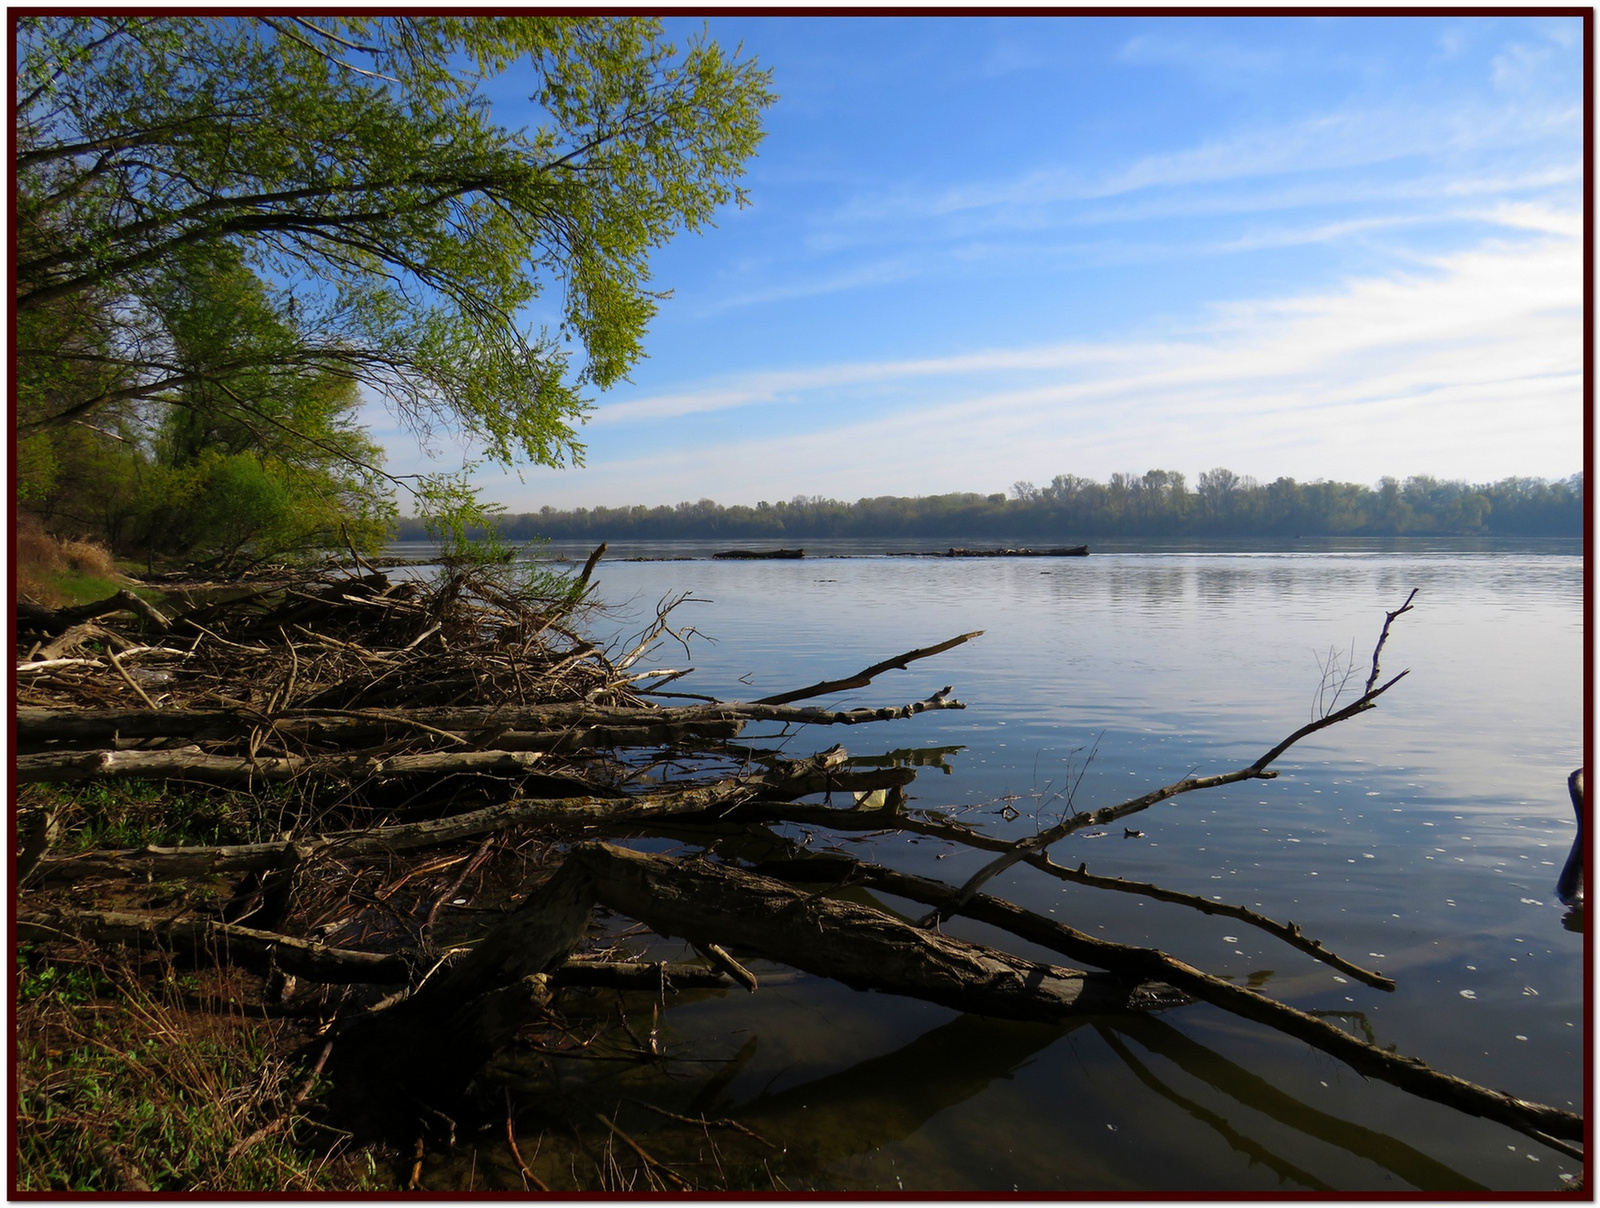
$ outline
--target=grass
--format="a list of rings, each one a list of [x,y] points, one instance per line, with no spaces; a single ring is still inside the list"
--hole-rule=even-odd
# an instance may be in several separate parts
[[[283,1021],[245,1018],[237,1004],[246,998],[229,970],[182,976],[161,959],[102,966],[78,957],[48,956],[30,944],[19,945],[16,1064],[17,1094],[13,1139],[18,1192],[91,1192],[147,1189],[158,1192],[351,1190],[372,1184],[377,1169],[368,1156],[339,1157],[328,1150],[329,1133],[320,1137],[292,1101],[306,1074],[290,1056],[294,1041]]]
[[[110,553],[95,543],[64,538],[47,533],[36,518],[23,515],[18,517],[14,550],[14,570],[19,591],[50,607],[86,603],[106,598],[126,584],[126,579],[118,570]]]
[[[16,1190],[29,1192],[162,1191],[290,1192],[372,1190],[391,1185],[367,1153],[339,1154],[340,1133],[312,1125],[296,1102],[307,1075],[297,1054],[310,1040],[311,1021],[262,1011],[260,976],[226,964],[188,966],[165,955],[81,946],[64,936],[58,941],[20,944],[16,953],[15,1054],[18,1095],[12,1136]],[[23,785],[17,803],[22,810],[47,810],[61,827],[56,851],[250,841],[271,831],[273,807],[287,808],[292,794],[288,785],[253,794],[146,782]],[[219,886],[205,881],[176,884],[140,887],[171,906],[213,904]],[[321,1087],[312,1085],[302,1102],[316,1105]]]
[[[68,852],[145,846],[210,845],[253,841],[264,836],[271,823],[261,815],[261,794],[246,796],[219,789],[195,788],[157,782],[131,780],[99,783],[37,784],[22,786],[17,803],[21,810],[44,810],[53,815],[61,834],[57,850]]]

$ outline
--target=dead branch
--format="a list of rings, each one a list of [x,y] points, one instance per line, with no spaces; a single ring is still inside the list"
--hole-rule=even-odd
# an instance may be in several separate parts
[[[1327,1021],[1201,971],[1155,949],[1133,947],[1098,939],[989,895],[974,894],[922,878],[860,863],[849,873],[855,882],[935,906],[941,918],[958,913],[1004,929],[1074,959],[1122,974],[1125,978],[1164,982],[1203,1001],[1284,1032],[1340,1059],[1363,1075],[1376,1077],[1417,1095],[1503,1124],[1542,1142],[1547,1137],[1578,1140],[1585,1134],[1580,1115],[1521,1099],[1434,1070],[1415,1058],[1400,1056],[1353,1037]]]
[[[1088,828],[1103,826],[1177,795],[1252,779],[1270,779],[1278,775],[1268,767],[1293,745],[1309,735],[1376,707],[1376,700],[1410,672],[1404,671],[1377,687],[1368,687],[1361,697],[1347,706],[1299,728],[1247,767],[1213,776],[1184,779],[1123,803],[1088,813],[1075,813],[1058,824],[1014,844],[1010,850],[975,873],[962,887],[958,901],[964,901],[983,884],[1032,854],[1040,853],[1069,834]],[[1373,676],[1375,680],[1379,652],[1387,636],[1390,621],[1410,608],[1409,600],[1416,594],[1414,589],[1402,608],[1389,615],[1373,656]],[[941,916],[936,912],[921,921],[924,926],[934,925]]]
[[[1363,690],[1370,695],[1379,676],[1379,659],[1389,634],[1390,628],[1395,619],[1412,609],[1412,601],[1419,592],[1414,587],[1399,609],[1387,613],[1385,621],[1372,655],[1370,673]]]
[[[875,664],[845,679],[825,681],[806,687],[760,699],[753,703],[763,705],[782,705],[798,700],[849,690],[866,686],[878,675],[887,670],[904,669],[912,662],[935,655],[983,635],[984,631],[973,631],[932,646],[913,650]]]
[[[55,907],[21,914],[16,921],[18,937],[45,942],[71,936],[103,943],[169,948],[262,966],[273,965],[287,973],[318,982],[392,984],[408,982],[413,973],[411,962],[402,954],[383,954],[330,947],[320,943],[192,915]]]

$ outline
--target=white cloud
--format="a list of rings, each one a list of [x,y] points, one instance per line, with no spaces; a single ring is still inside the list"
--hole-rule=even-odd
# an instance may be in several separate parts
[[[1397,274],[1359,279],[1322,293],[1214,307],[1204,321],[1156,340],[992,350],[967,356],[793,369],[621,405],[612,422],[770,400],[802,405],[822,391],[843,392],[872,383],[918,381],[922,402],[875,413],[864,400],[855,421],[786,437],[743,436],[600,465],[538,482],[538,494],[506,499],[513,510],[545,504],[653,503],[708,495],[726,504],[812,493],[855,496],[1002,489],[1016,479],[1046,480],[1060,471],[1096,476],[1157,466],[1195,472],[1220,463],[1249,474],[1372,481],[1382,474],[1426,473],[1481,481],[1513,474],[1558,475],[1575,470],[1582,457],[1582,249],[1580,216],[1521,206],[1493,210],[1494,219],[1540,236],[1488,242]]]

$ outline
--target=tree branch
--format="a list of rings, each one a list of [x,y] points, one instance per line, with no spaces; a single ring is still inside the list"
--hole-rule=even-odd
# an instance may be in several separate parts
[[[1214,776],[1185,779],[1128,801],[1087,814],[1076,814],[1032,837],[1016,842],[1010,851],[980,869],[962,887],[958,901],[964,901],[982,885],[1030,855],[1042,852],[1065,836],[1088,827],[1105,825],[1180,794],[1252,779],[1270,779],[1277,775],[1268,767],[1289,748],[1307,736],[1375,707],[1379,697],[1406,675],[1404,671],[1377,688],[1370,688],[1352,704],[1299,728],[1247,767]],[[1375,679],[1379,651],[1387,637],[1390,621],[1410,608],[1408,595],[1407,603],[1388,617],[1373,656],[1373,675]],[[925,926],[936,925],[941,916],[937,910],[920,921]]]

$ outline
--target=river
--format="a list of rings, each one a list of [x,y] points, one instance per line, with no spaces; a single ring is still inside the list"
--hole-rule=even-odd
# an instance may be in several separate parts
[[[1576,832],[1565,777],[1583,761],[1583,564],[1579,542],[1297,541],[1291,546],[1097,545],[1087,559],[884,558],[884,551],[997,543],[954,540],[809,543],[804,561],[714,562],[705,556],[736,541],[613,549],[595,574],[609,613],[596,624],[621,639],[649,621],[660,598],[688,593],[672,618],[696,632],[659,650],[663,666],[696,668],[673,688],[744,700],[851,673],[898,653],[981,628],[984,637],[826,703],[894,705],[950,686],[967,709],[792,736],[786,750],[800,756],[842,740],[854,756],[943,747],[909,791],[912,807],[952,813],[999,836],[1022,837],[1071,809],[1098,809],[1182,778],[1245,766],[1328,705],[1341,678],[1344,704],[1359,693],[1383,618],[1416,589],[1415,608],[1396,620],[1382,656],[1384,673],[1411,671],[1373,710],[1310,737],[1278,760],[1279,777],[1183,795],[1105,831],[1072,835],[1053,850],[1057,862],[1243,905],[1299,927],[1343,956],[1397,980],[1393,993],[1366,987],[1232,919],[1056,881],[1024,867],[988,889],[1096,936],[1162,948],[1446,1071],[1529,1099],[1584,1109],[1584,939],[1552,888]],[[1298,1042],[1205,1005],[1055,1028],[978,1020],[938,1006],[845,988],[757,963],[763,989],[670,1002],[659,1023],[664,1044],[700,1065],[631,1089],[667,1107],[741,1119],[777,1146],[784,1185],[795,1189],[1068,1192],[1556,1191],[1580,1165],[1517,1134],[1371,1081]],[[793,826],[788,834],[958,884],[987,858],[928,838],[808,835]],[[1048,958],[981,926],[954,921],[948,931]]]

